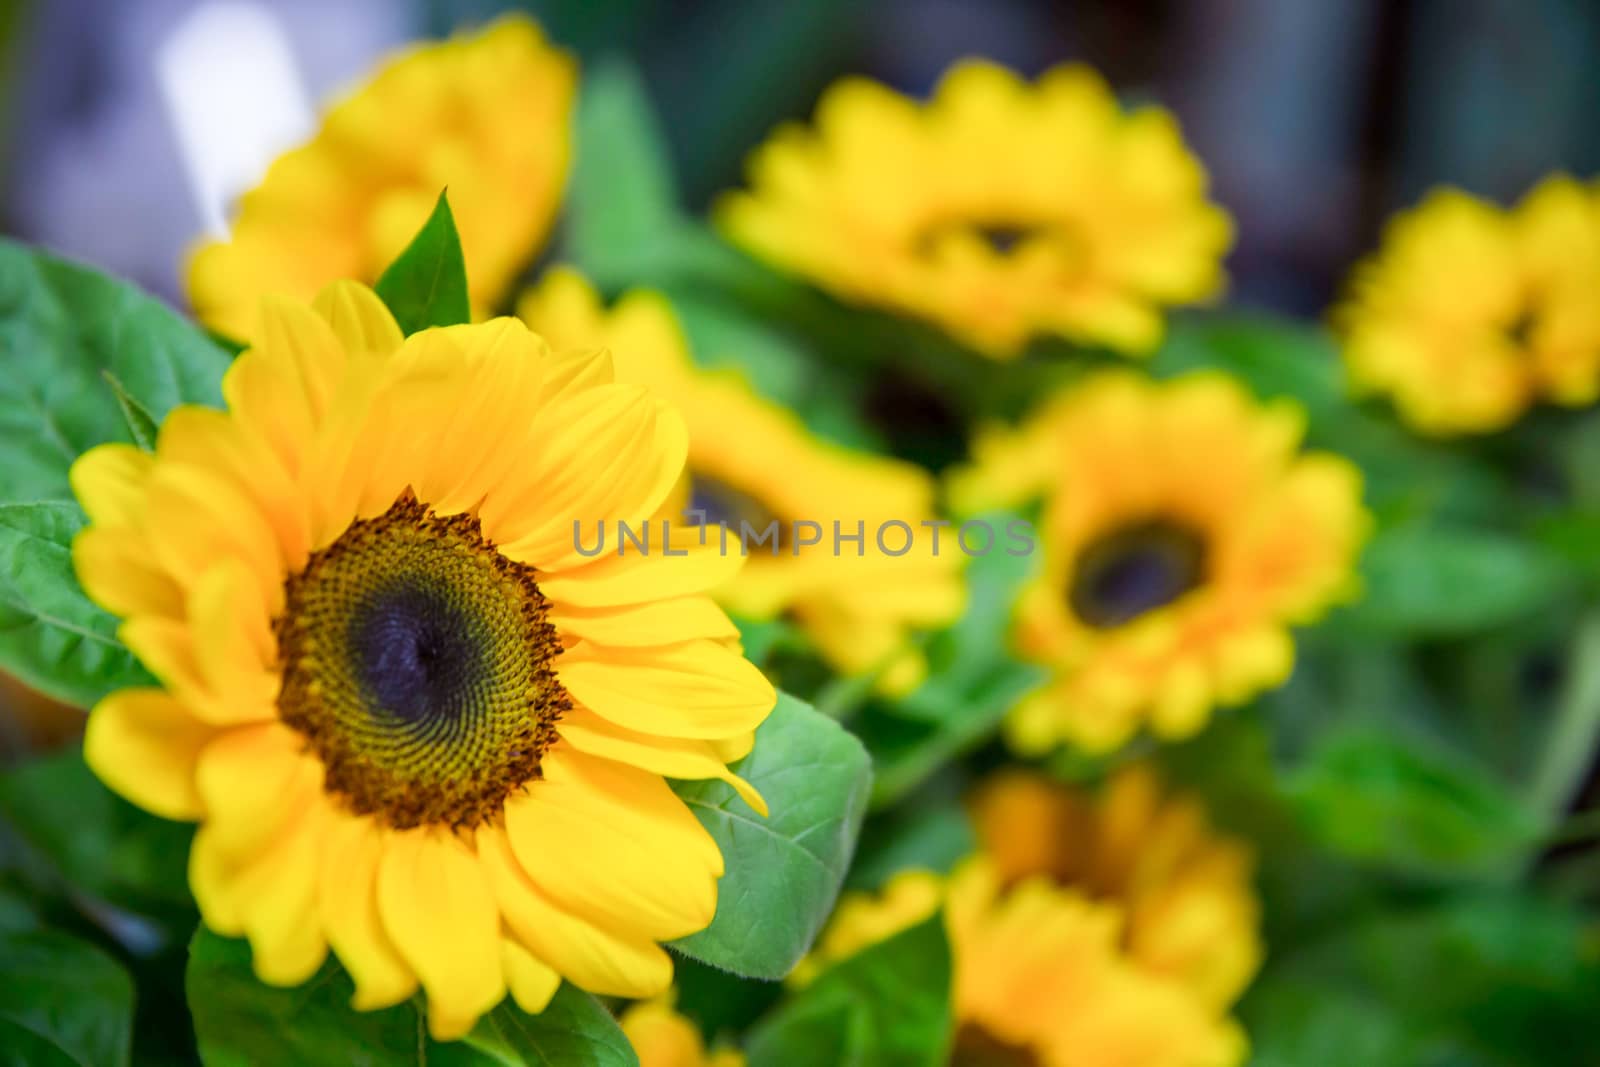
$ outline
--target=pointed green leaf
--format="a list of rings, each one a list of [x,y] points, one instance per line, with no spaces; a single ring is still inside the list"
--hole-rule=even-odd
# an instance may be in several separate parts
[[[942,916],[935,916],[836,964],[755,1027],[747,1044],[750,1067],[833,1067],[840,1064],[870,1064],[874,1067],[942,1067],[947,1061],[952,1028],[950,1003],[951,961]]]
[[[776,708],[757,732],[754,750],[734,769],[761,793],[771,812],[763,819],[722,781],[674,782],[674,788],[717,842],[727,869],[719,883],[717,913],[709,928],[673,944],[689,956],[745,976],[772,979],[784,977],[808,950],[830,912],[850,861],[863,818],[871,781],[870,764],[859,742],[837,724],[797,699],[781,693]]]
[[[186,987],[201,1057],[207,1067],[254,1067],[261,1064],[348,1064],[357,1067],[404,1065],[443,1067],[549,1067],[580,1063],[603,1067],[637,1067],[638,1061],[616,1022],[594,998],[565,983],[542,1014],[528,1016],[506,1001],[485,1017],[463,1042],[440,1043],[428,1036],[425,1005],[420,997],[381,1011],[355,1012],[349,1005],[355,986],[332,958],[302,986],[285,989],[265,985],[252,973],[248,943],[218,936],[201,926],[191,943]]]
[[[134,398],[112,372],[105,370],[101,375],[114,394],[133,442],[146,451],[154,451],[158,432],[158,425],[147,409]]]
[[[430,327],[469,323],[471,314],[465,263],[459,237],[445,192],[441,193],[430,216],[405,250],[382,274],[375,285],[375,290],[394,316],[404,334],[409,335]]]

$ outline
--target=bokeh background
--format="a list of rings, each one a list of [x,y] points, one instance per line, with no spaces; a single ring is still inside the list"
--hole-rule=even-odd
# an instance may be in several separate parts
[[[1600,4],[1581,0],[812,0],[801,3],[749,3],[742,0],[548,0],[520,5],[499,0],[273,0],[257,4],[281,26],[304,99],[314,103],[355,78],[387,49],[521,6],[587,63],[620,51],[638,63],[665,123],[681,186],[694,209],[737,181],[742,157],[778,120],[807,115],[825,84],[845,72],[863,72],[909,92],[925,92],[951,60],[983,54],[1031,74],[1063,60],[1089,61],[1129,100],[1157,98],[1178,114],[1190,143],[1212,172],[1217,197],[1239,222],[1240,240],[1230,259],[1234,301],[1302,314],[1320,313],[1349,264],[1373,243],[1384,217],[1442,181],[1500,200],[1514,199],[1550,170],[1600,170]],[[130,277],[158,293],[175,297],[182,250],[204,224],[161,85],[158,56],[208,0],[5,0],[0,5],[0,84],[5,105],[0,154],[0,228]],[[253,40],[222,36],[219,82],[242,69]]]
[[[1600,173],[1600,2],[1584,0],[932,0],[757,2],[746,0],[557,0],[522,5],[483,0],[0,0],[0,231],[88,262],[179,304],[185,250],[313,119],[311,110],[397,46],[520,7],[590,68],[619,53],[638,67],[660,118],[686,209],[696,213],[739,180],[743,156],[782,120],[807,116],[823,88],[844,73],[864,73],[913,94],[925,93],[955,58],[983,54],[1031,75],[1064,60],[1088,61],[1129,101],[1157,100],[1174,111],[1238,228],[1228,304],[1317,321],[1354,261],[1374,248],[1385,219],[1442,182],[1509,203],[1549,172]],[[1277,1067],[1313,1062],[1371,1067],[1359,1049],[1391,1046],[1389,1028],[1437,1029],[1435,1065],[1600,1063],[1595,1037],[1573,1022],[1600,997],[1592,921],[1570,918],[1569,902],[1593,909],[1600,881],[1592,824],[1536,841],[1539,857],[1503,864],[1527,845],[1501,799],[1508,790],[1559,818],[1595,808],[1600,792],[1587,735],[1529,775],[1537,752],[1562,752],[1558,707],[1600,707],[1600,628],[1590,608],[1600,581],[1600,422],[1529,423],[1515,441],[1464,446],[1456,460],[1342,407],[1313,426],[1313,437],[1338,420],[1340,435],[1316,443],[1359,454],[1391,521],[1415,499],[1469,497],[1476,488],[1455,461],[1502,465],[1506,483],[1468,518],[1521,526],[1517,506],[1540,499],[1548,475],[1589,519],[1566,529],[1587,539],[1576,571],[1538,571],[1507,560],[1504,595],[1523,607],[1413,627],[1401,595],[1305,638],[1295,681],[1261,702],[1279,748],[1308,749],[1330,708],[1357,722],[1462,738],[1498,784],[1492,794],[1422,766],[1427,805],[1385,779],[1395,764],[1311,763],[1285,786],[1272,780],[1249,725],[1215,733],[1172,756],[1175,767],[1210,785],[1224,820],[1290,789],[1318,848],[1270,844],[1273,813],[1241,823],[1264,843],[1268,944],[1282,949],[1242,1012]],[[72,737],[80,724],[13,687],[1,687],[0,754],[10,757]],[[888,391],[867,411],[897,445],[941,421],[924,393]],[[173,101],[213,98],[236,147],[201,160]],[[1553,911],[1496,892],[1536,866]],[[897,737],[868,718],[859,725],[876,755],[892,750]],[[1388,894],[1361,925],[1341,925],[1365,898]],[[189,58],[179,92],[171,83],[173,56]],[[992,749],[974,758],[975,774],[1000,758]],[[1573,929],[1586,931],[1581,962],[1572,951]],[[868,831],[888,841],[899,829],[885,822]],[[1492,998],[1499,1008],[1457,1027]],[[1542,447],[1553,424],[1562,445]]]

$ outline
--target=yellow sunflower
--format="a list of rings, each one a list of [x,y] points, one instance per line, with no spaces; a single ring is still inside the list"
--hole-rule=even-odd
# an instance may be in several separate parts
[[[685,555],[580,556],[571,524],[644,520],[677,484],[688,445],[681,418],[640,387],[615,383],[605,353],[555,354],[517,319],[423,331],[406,339],[372,291],[348,282],[327,287],[310,307],[277,297],[264,302],[261,333],[223,379],[226,411],[180,406],[163,422],[153,454],[117,444],[91,450],[72,469],[72,483],[91,521],[72,548],[84,589],[123,621],[120,634],[161,685],[112,693],[91,712],[84,748],[89,765],[114,789],[158,815],[200,822],[190,857],[190,881],[207,926],[250,939],[257,975],[278,986],[303,982],[333,949],[354,980],[356,1009],[379,1009],[425,990],[433,1035],[461,1036],[509,991],[524,1010],[541,1011],[563,977],[595,993],[648,998],[668,988],[673,964],[659,945],[710,923],[724,862],[716,845],[662,778],[724,778],[759,808],[762,799],[729,771],[776,700],[770,684],[736,652],[736,629],[700,591],[724,580],[738,559],[690,547]]]
[[[1225,284],[1220,262],[1233,237],[1229,216],[1206,199],[1207,177],[1167,111],[1152,106],[1124,112],[1101,77],[1082,65],[1056,68],[1031,85],[989,61],[965,61],[949,71],[925,106],[862,78],[848,78],[827,91],[817,109],[816,130],[786,126],[755,154],[749,166],[751,191],[731,194],[718,206],[717,219],[729,237],[763,259],[815,281],[842,298],[926,318],[993,358],[1014,358],[1035,334],[1054,334],[1136,355],[1154,349],[1163,332],[1163,308],[1211,299]]]
[[[1406,420],[1423,432],[1441,435],[1501,430],[1540,400],[1568,406],[1589,406],[1600,393],[1600,206],[1600,187],[1560,175],[1546,179],[1509,211],[1455,190],[1439,190],[1388,225],[1380,251],[1353,271],[1346,301],[1334,311],[1352,383],[1361,392],[1389,394]]]
[[[707,1050],[699,1030],[691,1020],[675,1011],[669,995],[631,1005],[620,1015],[620,1025],[638,1056],[640,1067],[746,1067],[746,1058],[739,1051],[731,1049]]]
[[[933,915],[942,907],[953,952],[954,1063],[1012,1063],[1054,1067],[1229,1067],[1244,1061],[1244,1034],[1226,1014],[1259,965],[1258,906],[1250,884],[1252,864],[1244,845],[1214,835],[1197,803],[1165,797],[1152,774],[1138,766],[1124,771],[1095,799],[1024,772],[1007,772],[985,784],[972,803],[981,851],[947,879],[922,869],[899,872],[877,893],[845,893],[814,951],[790,979],[805,985],[826,967]]]
[[[697,370],[677,319],[665,298],[645,291],[628,294],[608,313],[590,284],[571,270],[557,269],[523,297],[517,310],[524,321],[558,347],[605,347],[614,352],[618,380],[646,385],[681,411],[689,430],[688,476],[668,504],[670,522],[687,523],[685,508],[696,508],[708,521],[760,531],[776,519],[782,535],[767,544],[749,543],[746,564],[716,597],[734,613],[763,620],[785,612],[798,620],[830,663],[846,675],[877,671],[886,692],[906,692],[920,682],[927,665],[910,643],[913,631],[947,626],[963,611],[962,554],[953,529],[934,541],[934,482],[926,472],[910,464],[848,450],[820,440],[792,412],[759,396],[735,370]],[[904,522],[914,535],[908,553],[893,556],[906,537],[896,530],[880,544],[877,534],[883,522]],[[863,532],[858,540],[835,542],[835,523],[846,537]],[[791,537],[796,520],[817,524]]]
[[[1355,466],[1333,455],[1300,452],[1304,414],[1285,400],[1260,405],[1227,376],[1206,372],[1163,384],[1112,371],[1092,379],[1042,407],[1018,429],[990,428],[974,441],[974,464],[952,475],[949,490],[956,511],[1043,499],[1041,575],[1018,598],[1016,642],[1023,656],[1053,668],[1050,682],[1023,700],[1007,721],[1008,738],[1019,751],[1039,753],[1065,741],[1093,752],[1121,746],[1144,724],[1164,739],[1191,735],[1204,724],[1213,705],[1237,704],[1286,680],[1294,662],[1290,626],[1309,623],[1356,588],[1353,565],[1368,524]]]
[[[507,17],[478,34],[417,47],[388,62],[369,82],[329,109],[315,137],[277,159],[260,185],[242,196],[229,240],[206,243],[192,257],[187,276],[188,295],[198,318],[213,330],[238,339],[253,338],[260,297],[276,293],[309,301],[325,284],[342,277],[372,282],[412,239],[446,186],[465,257],[473,307],[478,316],[497,305],[517,273],[530,261],[549,229],[563,191],[570,155],[570,113],[576,80],[573,60],[547,44],[537,26],[523,17]]]

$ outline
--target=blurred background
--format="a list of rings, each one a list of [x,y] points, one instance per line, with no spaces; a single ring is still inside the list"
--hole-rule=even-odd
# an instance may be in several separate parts
[[[132,278],[158,294],[175,299],[184,248],[226,209],[226,197],[252,184],[274,152],[306,133],[314,105],[362,73],[387,49],[521,6],[586,62],[620,50],[641,66],[668,130],[681,185],[696,210],[737,180],[744,155],[776,121],[808,114],[821,88],[843,72],[863,72],[914,94],[926,91],[951,60],[979,53],[1033,74],[1065,59],[1090,62],[1129,100],[1156,98],[1176,111],[1242,235],[1231,259],[1235,302],[1305,315],[1322,311],[1349,263],[1371,245],[1383,218],[1436,183],[1451,183],[1500,200],[1514,199],[1548,170],[1600,171],[1600,4],[1585,0],[907,0],[754,3],[736,0],[269,0],[0,0],[0,229]],[[184,99],[208,102],[205,115],[182,113]]]

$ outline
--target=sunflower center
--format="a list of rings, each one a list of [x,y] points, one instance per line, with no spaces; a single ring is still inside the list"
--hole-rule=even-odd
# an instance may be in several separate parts
[[[975,237],[998,255],[1009,255],[1025,242],[1034,238],[1047,238],[1060,245],[1071,247],[1069,235],[1061,226],[999,220],[993,221],[962,219],[941,221],[928,226],[920,232],[914,243],[918,253],[926,257],[936,257],[947,242],[965,235]]]
[[[478,521],[468,515],[437,516],[407,492],[381,517],[354,523],[336,542],[312,556],[304,570],[286,581],[286,609],[275,625],[284,666],[278,712],[325,764],[325,787],[355,813],[372,815],[397,830],[426,825],[473,827],[494,818],[509,795],[539,776],[541,756],[555,739],[555,723],[570,704],[551,667],[561,647],[531,568],[505,558],[483,539]]]
[[[787,536],[790,524],[775,514],[760,501],[748,493],[718,480],[694,474],[691,487],[691,508],[698,512],[699,524],[710,526],[721,525],[736,536],[744,530],[750,531],[749,551],[781,554],[790,548]],[[776,521],[777,533],[773,538],[765,538],[766,531]],[[755,538],[764,538],[760,544],[756,543]]]
[[[1119,528],[1090,542],[1079,554],[1067,596],[1072,610],[1084,623],[1097,628],[1111,628],[1124,625],[1144,614],[1170,604],[1197,587],[1204,580],[1206,547],[1201,535],[1187,527],[1163,521],[1149,521]]]
[[[1043,1067],[1044,1060],[1028,1045],[1014,1044],[997,1037],[981,1026],[972,1022],[963,1022],[958,1029],[953,1043],[950,1061],[951,1067]]]

